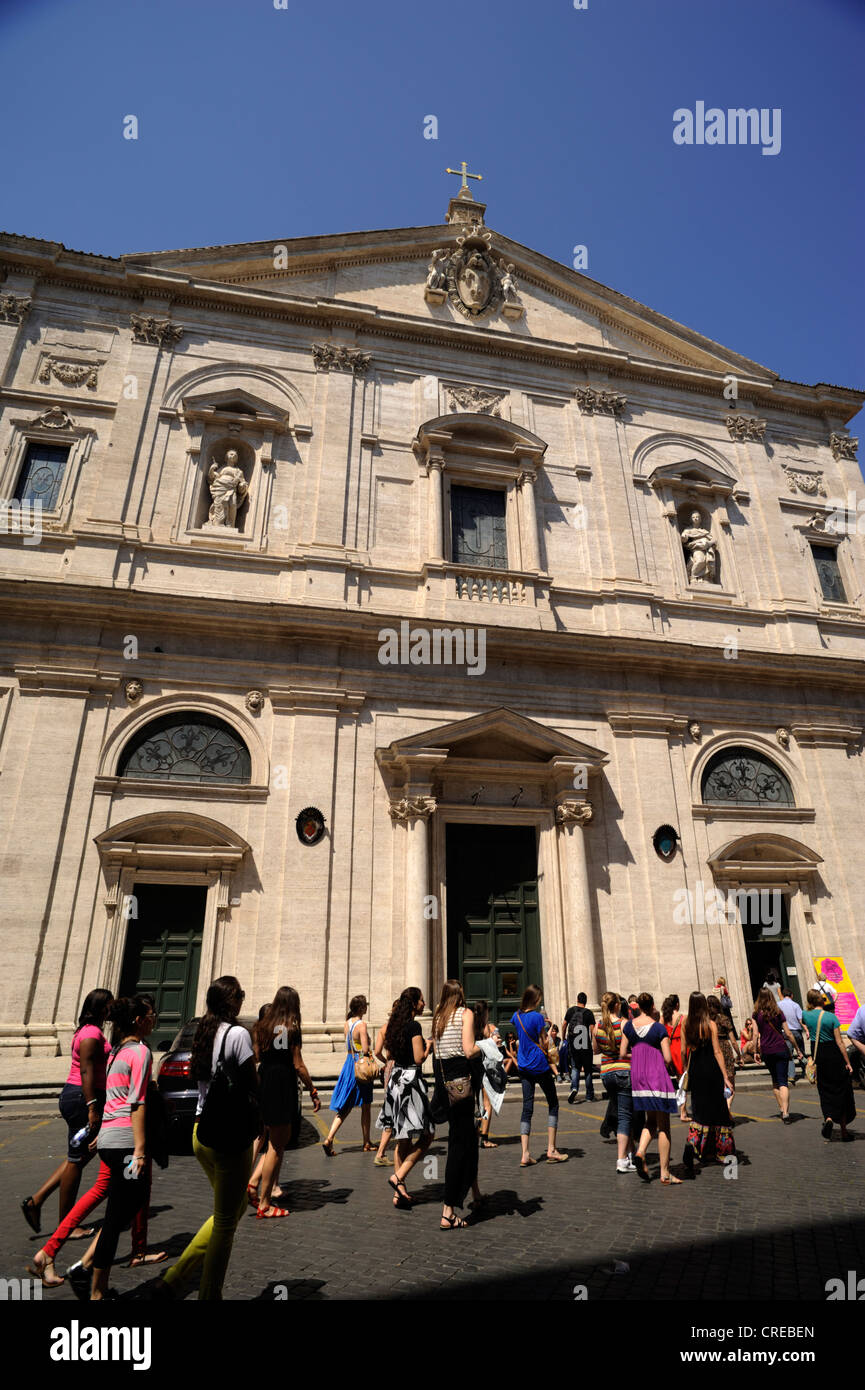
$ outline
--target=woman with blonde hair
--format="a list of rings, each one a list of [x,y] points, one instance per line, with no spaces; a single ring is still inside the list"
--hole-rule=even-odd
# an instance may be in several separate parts
[[[692,1112],[692,1118],[683,1154],[683,1163],[693,1173],[695,1161],[704,1162],[713,1155],[718,1163],[734,1153],[734,1142],[724,1088],[731,1089],[721,1048],[718,1025],[711,1017],[706,997],[700,991],[693,991],[690,997],[688,1013],[683,1030]]]
[[[603,994],[601,1001],[601,1019],[595,1026],[593,1034],[594,1050],[601,1055],[600,1076],[611,1106],[615,1108],[615,1121],[617,1137],[617,1174],[636,1171],[631,1154],[633,1150],[632,1126],[633,1122],[633,1102],[631,1092],[631,1058],[621,1056],[622,1024],[620,1013],[622,1002],[618,995],[608,991]]]
[[[444,1187],[444,1200],[440,1225],[442,1231],[465,1227],[467,1223],[456,1214],[455,1208],[461,1208],[470,1189],[475,1188],[477,1201],[478,1137],[475,1121],[475,1090],[470,1059],[480,1054],[475,1040],[473,1011],[466,1006],[462,984],[450,978],[444,982],[439,1003],[432,1020],[431,1037],[435,1059],[436,1087],[442,1109],[447,1108],[448,1122],[447,1156]]]

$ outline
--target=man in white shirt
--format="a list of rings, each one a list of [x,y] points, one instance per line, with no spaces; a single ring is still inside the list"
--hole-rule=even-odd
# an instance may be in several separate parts
[[[830,1002],[830,1007],[834,1007],[834,1002],[837,996],[837,989],[827,981],[824,975],[818,974],[815,983],[810,987],[821,992]]]
[[[795,1002],[790,991],[786,990],[779,1001],[779,1007],[795,1040],[798,1050],[804,1053],[805,1050],[801,1007]],[[789,1061],[788,1068],[788,1079],[790,1085],[796,1085],[796,1059],[794,1055]],[[803,1076],[805,1063],[803,1059],[800,1063]]]

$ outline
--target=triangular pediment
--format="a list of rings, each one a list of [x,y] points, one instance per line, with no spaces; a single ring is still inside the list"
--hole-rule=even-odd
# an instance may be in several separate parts
[[[500,707],[480,715],[446,724],[393,742],[386,752],[386,760],[391,762],[422,752],[441,752],[449,757],[496,762],[546,763],[557,757],[570,758],[593,769],[600,768],[607,760],[606,753],[582,741],[561,733],[505,707]]]
[[[525,336],[533,341],[599,350],[611,357],[717,372],[733,370],[746,377],[773,380],[777,374],[596,281],[490,229],[489,251],[494,263],[512,265],[524,314],[515,321],[506,317],[504,304],[466,324],[449,302],[429,303],[425,296],[428,269],[434,250],[455,251],[459,225],[441,225],[299,238],[129,255],[122,258],[130,267],[143,265],[208,284],[228,286],[235,295],[245,290],[275,301],[314,301],[450,327],[478,328],[510,338]]]

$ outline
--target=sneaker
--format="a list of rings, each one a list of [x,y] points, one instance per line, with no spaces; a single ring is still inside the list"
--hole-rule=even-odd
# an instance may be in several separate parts
[[[572,1089],[567,1098],[567,1104],[574,1104],[577,1098],[578,1092]]]
[[[627,1171],[636,1172],[637,1170],[636,1166],[631,1155],[628,1155],[627,1159],[625,1160],[627,1165]]]
[[[80,1260],[66,1270],[66,1279],[78,1299],[86,1302],[90,1300],[90,1295],[92,1279],[92,1271],[84,1266]]]
[[[617,1160],[616,1167],[617,1174],[632,1172],[636,1171],[635,1165],[627,1160]]]

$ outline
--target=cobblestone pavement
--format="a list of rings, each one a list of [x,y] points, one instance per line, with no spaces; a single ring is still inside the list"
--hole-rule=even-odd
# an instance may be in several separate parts
[[[224,1293],[233,1300],[478,1298],[575,1299],[575,1286],[584,1286],[587,1299],[824,1300],[827,1279],[865,1274],[865,1124],[860,1117],[856,1143],[821,1140],[816,1092],[802,1084],[792,1093],[793,1126],[782,1127],[770,1092],[736,1098],[738,1163],[734,1180],[714,1165],[677,1188],[615,1172],[615,1143],[598,1137],[603,1103],[562,1104],[559,1146],[570,1154],[569,1164],[519,1169],[518,1099],[509,1097],[494,1129],[499,1148],[481,1152],[481,1186],[491,1199],[482,1219],[465,1231],[439,1231],[445,1145],[434,1143],[427,1177],[419,1164],[409,1182],[416,1206],[411,1212],[393,1210],[385,1182],[392,1169],[373,1168],[372,1155],[361,1152],[359,1116],[349,1117],[332,1161],[318,1147],[325,1110],[315,1123],[306,1108],[300,1146],[286,1154],[282,1180],[291,1219],[260,1224],[250,1212],[240,1223]],[[59,1118],[0,1122],[0,1276],[19,1276],[40,1242],[28,1230],[17,1204],[48,1175],[64,1152],[65,1127]],[[176,1256],[209,1212],[210,1190],[193,1156],[185,1154],[173,1157],[167,1171],[155,1170],[150,1217],[150,1246]],[[111,1279],[118,1291],[130,1290],[147,1276],[120,1263]],[[533,1154],[540,1159],[545,1151],[545,1108],[536,1106]],[[68,1243],[57,1261],[60,1272],[82,1253],[82,1242]],[[674,1172],[681,1154],[685,1126],[673,1121]],[[44,1209],[43,1232],[49,1232],[58,1207],[53,1196]],[[58,1302],[74,1299],[65,1285],[43,1298]],[[650,1168],[657,1178],[657,1154],[652,1146]],[[128,1237],[122,1238],[119,1257],[128,1253]],[[856,1093],[861,1118],[865,1095]]]

